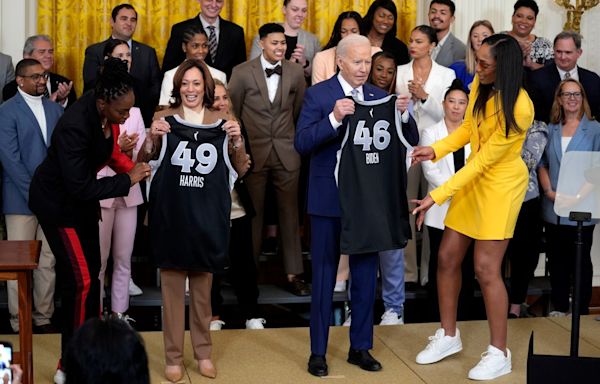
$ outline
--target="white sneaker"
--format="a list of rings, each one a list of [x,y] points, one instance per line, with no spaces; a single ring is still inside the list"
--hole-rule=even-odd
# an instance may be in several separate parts
[[[223,325],[225,325],[225,322],[221,320],[212,320],[210,323],[209,329],[212,331],[218,331],[222,329]]]
[[[143,294],[143,292],[140,287],[136,285],[132,279],[130,277],[128,290],[129,296],[138,296]]]
[[[264,329],[264,325],[267,321],[263,318],[254,318],[247,320],[245,324],[247,330],[248,329],[253,330]]]
[[[403,317],[392,309],[387,309],[384,313],[381,318],[381,321],[379,325],[399,325],[404,324]]]
[[[336,281],[336,283],[334,287],[334,292],[345,292],[346,290],[346,281],[344,280],[340,281]]]
[[[344,321],[342,325],[346,327],[350,327],[351,325],[351,314],[349,314],[345,321]]]
[[[481,354],[481,360],[476,366],[469,371],[468,378],[474,380],[491,380],[511,372],[512,371],[510,350],[507,348],[507,354],[505,357],[504,352],[489,344],[487,351]]]
[[[135,323],[137,321],[126,314],[118,312],[114,312],[109,316],[113,319],[119,320],[125,322],[128,326],[132,327],[131,322]]]
[[[443,328],[441,328],[436,331],[435,335],[429,337],[430,342],[416,357],[416,362],[419,364],[429,364],[437,362],[445,358],[446,357],[459,352],[462,350],[462,343],[460,337],[460,333],[457,328],[455,337],[446,336]]]
[[[565,312],[555,311],[551,311],[548,315],[548,317],[566,317],[567,315],[567,313]]]
[[[65,384],[66,380],[66,374],[61,369],[57,369],[55,374],[53,380],[55,384]]]

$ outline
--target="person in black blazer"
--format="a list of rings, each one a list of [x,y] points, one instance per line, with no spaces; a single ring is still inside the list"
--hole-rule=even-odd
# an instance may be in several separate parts
[[[179,65],[185,59],[185,55],[181,48],[182,44],[182,37],[185,30],[193,26],[200,26],[206,33],[207,37],[210,37],[209,26],[216,26],[217,42],[216,54],[213,60],[210,50],[205,59],[205,63],[226,73],[228,80],[230,77],[234,66],[246,61],[246,49],[243,28],[236,24],[223,19],[219,15],[223,6],[223,2],[216,2],[207,6],[206,1],[200,1],[201,7],[201,12],[195,17],[173,25],[168,43],[165,52],[162,69],[163,73]]]
[[[155,49],[132,39],[137,23],[137,12],[130,4],[120,4],[112,10],[111,19],[112,35],[106,40],[86,47],[83,70],[84,92],[94,88],[100,66],[104,60],[104,48],[107,42],[112,39],[120,39],[128,42],[131,50],[131,66],[130,73],[135,80],[134,86],[135,106],[140,108],[146,128],[150,126],[158,101],[162,77]]]
[[[74,332],[86,319],[100,316],[100,282],[98,278],[100,267],[99,229],[98,224],[100,208],[99,200],[113,197],[126,196],[131,186],[151,175],[148,163],[135,164],[118,148],[117,139],[121,124],[128,118],[130,109],[133,105],[133,80],[127,72],[125,61],[111,58],[105,64],[95,90],[86,93],[70,108],[60,118],[54,130],[47,156],[34,173],[29,190],[29,208],[37,217],[56,260],[56,266],[61,275],[59,291],[62,305],[62,357]],[[114,176],[97,179],[96,172],[106,164],[118,173]],[[55,376],[55,382],[64,382],[64,372],[59,368]]]
[[[535,119],[549,123],[551,110],[556,89],[559,84],[569,72],[568,77],[578,78],[586,92],[592,115],[595,120],[600,120],[600,77],[596,73],[577,66],[577,60],[582,55],[581,42],[581,35],[573,31],[565,31],[558,34],[554,40],[554,64],[546,66],[534,71],[529,72],[527,76],[526,88],[534,104],[535,110]]]
[[[375,0],[371,5],[363,19],[361,27],[361,34],[367,36],[372,46],[378,46],[384,51],[391,53],[399,66],[409,62],[410,58],[407,45],[396,37],[398,16],[396,6],[392,0]],[[382,12],[385,16],[381,16]]]
[[[47,83],[47,92],[45,95],[63,107],[66,108],[73,104],[77,99],[72,81],[65,77],[49,71],[54,67],[54,50],[52,41],[48,35],[35,35],[27,38],[24,45],[23,52],[23,58],[29,58],[34,59],[40,62],[44,70],[50,74]],[[4,101],[12,98],[17,92],[17,82],[13,80],[5,85],[2,91]]]

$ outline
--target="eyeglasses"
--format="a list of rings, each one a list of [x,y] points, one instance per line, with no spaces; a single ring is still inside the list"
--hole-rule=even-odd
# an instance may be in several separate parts
[[[30,75],[20,75],[20,77],[29,78],[30,78],[35,82],[39,81],[41,79],[47,80],[49,76],[49,73],[46,72],[41,74],[38,73]]]
[[[581,99],[582,97],[582,93],[580,92],[561,92],[560,95],[562,98],[567,99],[573,98],[576,99]]]

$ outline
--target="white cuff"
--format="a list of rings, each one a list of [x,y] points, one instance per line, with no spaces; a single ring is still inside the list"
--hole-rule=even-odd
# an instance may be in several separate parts
[[[337,130],[342,124],[342,122],[338,122],[335,118],[333,113],[332,111],[329,115],[329,119],[330,123],[334,129],[335,130]]]

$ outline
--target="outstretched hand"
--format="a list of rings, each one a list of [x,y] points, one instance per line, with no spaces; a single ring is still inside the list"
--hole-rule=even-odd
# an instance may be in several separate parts
[[[422,225],[424,221],[426,211],[435,203],[429,194],[420,200],[416,199],[409,200],[411,204],[417,204],[416,208],[412,212],[413,215],[418,215],[416,220],[416,224],[417,230],[421,230]]]
[[[435,159],[435,153],[432,147],[428,146],[414,146],[413,150],[411,155],[412,159],[411,165],[414,165],[420,162]]]

